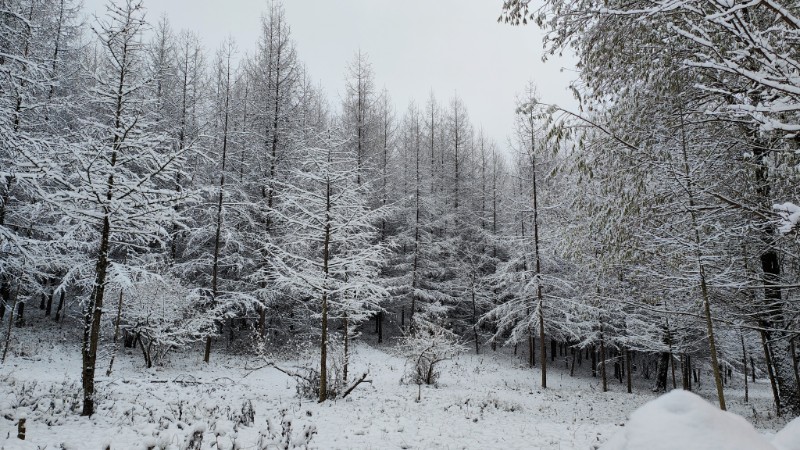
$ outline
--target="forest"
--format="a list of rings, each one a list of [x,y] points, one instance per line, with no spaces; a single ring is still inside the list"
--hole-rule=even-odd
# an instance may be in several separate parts
[[[11,449],[27,419],[49,429],[85,417],[124,415],[143,434],[157,435],[136,420],[187,435],[170,441],[136,441],[137,448],[380,448],[386,441],[321,441],[322,425],[308,423],[298,435],[302,407],[268,420],[250,447],[236,442],[256,414],[251,397],[229,408],[232,430],[197,428],[179,415],[174,429],[155,413],[119,410],[116,383],[203,386],[202,373],[230,379],[226,366],[280,378],[297,392],[275,404],[347,405],[346,401],[367,405],[380,383],[376,360],[391,360],[412,404],[440,397],[461,371],[481,375],[481,361],[520,371],[504,383],[538,395],[569,395],[589,389],[600,417],[604,394],[641,396],[634,407],[676,388],[697,392],[720,409],[769,419],[759,427],[778,428],[800,415],[800,23],[800,4],[783,0],[538,0],[497,1],[497,25],[544,29],[544,60],[568,52],[576,55],[578,71],[571,86],[578,108],[542,103],[535,75],[518,89],[513,136],[488,136],[459,96],[420,92],[418,101],[396,105],[364,51],[353,49],[338,98],[321,88],[292,38],[290,18],[279,1],[264,2],[256,51],[245,55],[233,41],[207,42],[195,32],[173,29],[168,17],[150,17],[142,0],[109,0],[102,14],[87,19],[79,0],[0,0],[0,411]],[[506,416],[520,409],[502,398],[486,402]],[[485,444],[448,441],[433,446],[488,448]],[[223,406],[197,412],[196,418],[217,415]],[[503,383],[507,369],[497,369],[493,383]],[[412,447],[436,443],[423,435]],[[746,405],[762,392],[760,407]]]

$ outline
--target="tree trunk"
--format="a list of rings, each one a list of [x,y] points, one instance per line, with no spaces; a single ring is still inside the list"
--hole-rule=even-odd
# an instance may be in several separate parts
[[[61,319],[64,307],[65,299],[65,290],[61,290],[59,297],[59,301],[54,318],[55,322],[59,322]]]
[[[744,377],[744,389],[745,393],[744,397],[744,401],[747,402],[749,401],[748,372],[747,374],[747,355],[745,343],[744,339],[744,335],[740,333],[741,344],[742,348],[743,373]]]
[[[225,176],[227,157],[229,112],[231,64],[231,51],[229,47],[227,55],[224,107],[223,129],[220,179],[219,177],[215,224],[215,232],[214,247],[212,259],[212,309],[216,303],[219,291],[218,286],[219,259],[221,244],[221,239],[223,212],[223,206],[225,182]],[[206,337],[206,346],[204,356],[204,362],[208,363],[210,358],[211,336]]]
[[[670,361],[671,373],[672,379],[673,389],[677,389],[676,375],[675,372],[675,360],[674,356],[670,351]]]
[[[204,351],[204,357],[203,359],[204,363],[209,363],[210,359],[210,355],[212,343],[212,339],[211,335],[207,335],[206,337]]]
[[[345,387],[348,383],[349,356],[349,319],[347,313],[345,313],[343,321],[344,322],[343,341],[344,346],[343,350],[344,354],[343,363],[343,384]]]
[[[773,223],[764,223],[761,227],[761,245],[762,251],[760,255],[761,269],[764,292],[763,313],[761,319],[764,329],[788,329],[784,313],[785,302],[781,292],[781,265],[775,237],[775,228]],[[766,332],[766,345],[769,349],[777,390],[780,395],[780,407],[789,409],[795,415],[800,414],[800,386],[793,372],[790,343],[791,336],[782,331]],[[752,148],[755,164],[756,190],[764,207],[768,210],[772,207],[773,199],[771,190],[770,163],[767,159],[772,152],[772,145],[759,137],[759,130],[751,129]]]
[[[26,322],[24,314],[25,310],[25,301],[19,302],[18,300],[17,305],[17,315],[15,319],[14,323],[17,328],[21,328],[25,326]]]
[[[669,373],[670,354],[667,352],[661,352],[660,355],[657,368],[656,384],[655,389],[656,392],[665,392],[667,388],[668,373]]]
[[[632,393],[632,384],[631,361],[631,353],[629,349],[625,349],[625,357],[626,373],[627,389],[627,393]]]
[[[262,305],[261,306],[259,312],[259,335],[263,338],[265,337],[266,333],[266,306]]]
[[[377,324],[378,344],[383,343],[383,325],[384,313],[385,312],[381,311],[377,314]]]
[[[795,378],[796,385],[800,387],[800,369],[798,366],[799,360],[798,362],[798,357],[796,347],[796,341],[797,339],[796,336],[790,340],[790,347],[792,363],[792,366]]]
[[[601,324],[600,341],[600,360],[601,372],[602,388],[603,392],[607,392],[608,390],[607,376],[606,367],[606,355],[604,337]]]
[[[691,370],[688,365],[689,361],[689,356],[683,352],[680,357],[681,359],[682,389],[684,390],[691,391],[690,380],[691,382],[690,372]]]
[[[771,350],[768,344],[766,331],[763,330],[760,332],[767,370],[771,386],[776,408],[776,412],[778,416],[781,416],[782,409],[781,401],[781,397],[779,393],[779,387],[775,375],[771,354]]]
[[[119,335],[120,326],[121,318],[121,313],[123,305],[123,292],[124,291],[120,290],[119,295],[118,305],[118,309],[115,321],[115,328],[113,338],[113,342],[116,343],[118,339]]]
[[[104,218],[101,233],[100,245],[95,272],[95,282],[91,296],[84,313],[84,327],[82,351],[83,361],[82,371],[83,407],[81,415],[90,417],[94,412],[94,383],[97,355],[97,349],[99,341],[102,311],[106,282],[106,276],[109,263],[108,258],[111,229],[110,219],[107,214]],[[109,186],[113,185],[113,176],[110,176]]]
[[[577,351],[573,348],[571,352],[572,354],[570,370],[570,377],[574,377],[574,372],[577,354],[580,351]]]
[[[331,221],[330,215],[331,207],[331,179],[326,179],[326,215],[325,232],[323,246],[323,270],[326,285],[323,286],[321,305],[321,312],[322,316],[321,321],[320,360],[320,379],[319,402],[323,402],[327,400],[327,358],[328,336],[328,301],[327,282],[330,253]]]
[[[10,307],[9,312],[9,319],[7,327],[4,350],[0,362],[4,363],[5,362],[10,343],[12,331],[12,325],[14,321],[14,312],[16,304],[16,300],[18,293],[19,288],[17,284],[16,291],[13,302]]]
[[[532,172],[532,183],[534,238],[535,261],[535,272],[537,279],[537,300],[538,312],[541,361],[541,388],[547,388],[547,360],[545,348],[544,302],[541,278],[541,263],[539,234],[539,224],[538,191],[536,171],[537,169],[535,153],[535,146],[534,129],[531,121],[531,132],[530,153]],[[533,120],[532,113],[530,119]]]
[[[535,338],[532,330],[529,330],[528,338],[529,350],[529,366],[534,368],[536,359]]]
[[[695,194],[694,183],[689,166],[688,152],[683,111],[680,116],[681,126],[681,131],[683,166],[684,175],[686,182],[685,188],[688,196],[689,210],[695,247],[695,258],[698,270],[700,282],[702,306],[704,311],[709,349],[719,404],[721,411],[726,409],[722,379],[720,372],[711,312],[710,297],[706,280],[704,256],[700,234],[700,229],[695,208]]]
[[[475,280],[475,275],[473,272],[472,277],[471,297],[472,303],[472,325],[474,337],[474,342],[476,354],[479,354],[479,347],[478,324],[477,309],[476,305]]]
[[[45,307],[45,317],[50,317],[52,310],[53,301],[55,293],[54,291],[51,291],[49,295],[48,294],[47,299]]]

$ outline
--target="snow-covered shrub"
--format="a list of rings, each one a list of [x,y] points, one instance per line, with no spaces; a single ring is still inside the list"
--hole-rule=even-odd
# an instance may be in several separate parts
[[[212,331],[214,326],[213,315],[206,312],[201,312],[195,307],[199,299],[197,295],[180,284],[179,280],[168,278],[161,279],[148,279],[130,284],[122,293],[121,326],[129,336],[132,336],[133,344],[141,349],[148,368],[161,360],[169,351],[182,348],[201,339]]]
[[[82,404],[81,388],[78,383],[65,381],[60,383],[44,384],[33,381],[20,380],[9,375],[0,378],[0,383],[8,386],[12,395],[0,402],[0,414],[8,420],[12,420],[21,412],[27,415],[29,420],[49,426],[61,425],[66,419],[79,411]]]
[[[407,361],[406,370],[403,381],[410,384],[423,384],[430,385],[436,383],[440,375],[439,363],[450,359],[464,351],[465,347],[461,344],[457,335],[441,326],[431,322],[419,321],[416,325],[416,331],[403,338],[400,346]]]
[[[260,450],[265,450],[277,448],[285,450],[297,448],[308,448],[313,438],[317,433],[316,425],[312,423],[304,425],[300,433],[296,435],[293,431],[293,422],[286,409],[282,409],[280,424],[273,420],[268,419],[266,429],[261,431],[257,448]]]
[[[205,431],[205,427],[202,425],[198,425],[194,427],[191,433],[187,438],[182,448],[184,450],[200,450],[202,446],[203,438]]]
[[[340,396],[347,388],[343,378],[344,354],[340,342],[342,338],[338,335],[334,334],[328,344],[327,373],[327,399],[334,399]],[[299,396],[303,398],[314,399],[319,399],[320,383],[320,374],[318,369],[314,366],[314,362],[319,359],[319,350],[315,348],[309,349],[304,359],[308,359],[308,365],[304,367],[298,368],[291,373],[297,380],[296,389]]]

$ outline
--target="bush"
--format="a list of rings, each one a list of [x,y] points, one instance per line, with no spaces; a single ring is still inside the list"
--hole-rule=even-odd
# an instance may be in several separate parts
[[[401,345],[401,349],[407,360],[406,369],[403,381],[410,384],[427,385],[435,384],[440,376],[439,363],[452,358],[465,350],[456,335],[443,327],[431,322],[416,322],[416,332],[403,338]]]

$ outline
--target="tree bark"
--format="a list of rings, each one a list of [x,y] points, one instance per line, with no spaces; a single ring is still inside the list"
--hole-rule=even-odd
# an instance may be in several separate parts
[[[55,322],[59,322],[61,319],[64,307],[65,299],[65,290],[61,290],[59,297],[59,301],[54,318]]]
[[[321,315],[322,313],[321,326],[320,355],[320,379],[319,402],[323,402],[327,400],[327,357],[328,335],[328,297],[327,286],[323,286],[321,305]],[[326,215],[325,232],[323,246],[323,272],[327,283],[330,252],[331,222],[330,214],[331,208],[331,182],[329,177],[326,181]]]
[[[600,360],[601,372],[602,388],[603,392],[607,392],[608,390],[607,376],[606,367],[606,354],[604,338],[603,328],[601,323],[600,334]]]
[[[627,389],[627,393],[632,393],[632,384],[631,361],[631,353],[629,349],[625,349],[625,357],[626,373]]]
[[[100,247],[98,251],[98,257],[95,270],[96,275],[93,291],[84,313],[84,327],[82,351],[83,359],[82,375],[83,403],[82,416],[91,416],[94,412],[94,393],[95,389],[94,382],[96,366],[103,302],[106,284],[106,276],[109,263],[108,258],[111,229],[110,219],[107,214],[104,218],[101,233]],[[110,178],[109,185],[113,185],[113,174]]]
[[[768,344],[767,331],[762,330],[760,334],[769,378],[775,403],[777,416],[781,416],[782,410],[781,397],[779,391],[779,386],[776,379],[772,358],[770,346]]]
[[[742,348],[743,373],[744,377],[744,401],[747,402],[749,401],[749,388],[748,383],[747,360],[747,355],[745,343],[744,339],[744,335],[740,333],[741,344]]]
[[[661,352],[660,355],[657,368],[656,384],[655,389],[656,392],[665,392],[667,388],[668,373],[669,369],[669,364],[670,354],[667,352]]]

